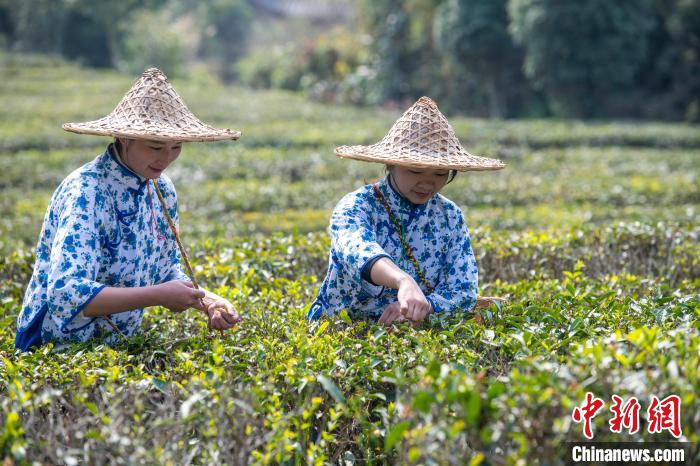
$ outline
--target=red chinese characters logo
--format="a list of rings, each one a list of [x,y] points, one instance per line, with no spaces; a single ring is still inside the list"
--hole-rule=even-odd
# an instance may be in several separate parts
[[[651,435],[667,431],[676,438],[680,438],[682,434],[680,422],[680,409],[681,401],[678,395],[671,395],[661,400],[656,396],[652,396],[647,412],[647,430]],[[613,404],[610,409],[614,416],[608,422],[611,433],[622,433],[623,429],[627,430],[629,434],[636,434],[640,429],[639,414],[641,409],[641,405],[635,396],[626,401],[618,395],[612,395]],[[592,392],[587,392],[583,405],[575,407],[572,413],[572,420],[577,423],[583,423],[583,434],[589,440],[593,438],[592,420],[604,406],[603,400],[594,396]]]
[[[675,395],[671,395],[660,401],[656,396],[652,396],[651,403],[647,411],[648,429],[648,433],[659,433],[667,429],[675,438],[679,438],[682,434],[680,423],[680,409],[681,401],[679,396]]]
[[[623,427],[629,430],[629,434],[634,434],[638,432],[639,428],[639,417],[640,405],[636,397],[632,397],[628,402],[623,404],[623,399],[616,395],[612,395],[613,405],[610,409],[614,414],[614,416],[609,422],[610,430],[615,433],[621,433]]]
[[[586,393],[586,400],[583,407],[576,407],[571,415],[574,422],[579,423],[583,422],[584,426],[583,430],[585,438],[592,439],[593,437],[591,422],[598,412],[604,405],[603,399],[595,398],[591,392]]]

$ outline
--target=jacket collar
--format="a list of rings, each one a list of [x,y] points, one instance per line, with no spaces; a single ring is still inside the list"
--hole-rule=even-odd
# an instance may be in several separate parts
[[[117,183],[126,187],[130,191],[134,191],[138,194],[141,194],[147,185],[149,180],[141,177],[128,168],[120,159],[113,142],[107,148],[103,156],[104,157],[106,169],[109,177],[113,179]]]
[[[402,222],[410,223],[413,219],[421,215],[426,209],[432,199],[422,204],[414,204],[401,194],[395,186],[395,182],[390,179],[392,175],[388,175],[377,183],[381,192],[384,196],[393,212],[399,216]]]

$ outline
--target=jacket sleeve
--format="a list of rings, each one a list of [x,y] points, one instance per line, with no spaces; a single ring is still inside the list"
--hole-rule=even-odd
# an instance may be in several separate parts
[[[477,265],[471,244],[468,228],[460,210],[455,227],[456,234],[451,236],[447,257],[449,262],[445,264],[443,271],[444,277],[427,298],[435,312],[451,312],[457,310],[470,310],[476,303],[478,288],[478,272]]]
[[[330,231],[332,260],[342,268],[360,284],[362,279],[362,274],[367,265],[379,257],[391,257],[378,243],[375,230],[370,219],[370,209],[366,203],[361,202],[361,193],[352,193],[341,200],[335,209],[331,217]]]
[[[58,332],[52,339],[60,340],[90,324],[95,319],[82,316],[81,311],[106,286],[96,280],[99,271],[101,246],[100,223],[97,213],[96,197],[93,189],[83,183],[80,186],[68,191],[54,214],[58,216],[56,231],[51,243],[47,282],[47,316],[42,329],[52,334]]]

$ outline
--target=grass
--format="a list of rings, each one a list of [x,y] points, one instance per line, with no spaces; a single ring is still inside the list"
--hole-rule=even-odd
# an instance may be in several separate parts
[[[589,390],[610,405],[612,395],[637,396],[644,412],[651,396],[680,395],[683,439],[695,445],[700,441],[700,350],[698,188],[700,133],[697,126],[664,123],[554,121],[550,120],[494,121],[454,117],[449,120],[470,152],[502,158],[509,166],[499,173],[462,174],[443,191],[464,209],[479,262],[482,294],[507,296],[509,304],[483,312],[481,325],[470,315],[434,316],[424,329],[387,329],[365,322],[350,322],[345,315],[311,324],[303,318],[325,273],[328,247],[327,224],[331,208],[343,194],[382,174],[383,167],[334,158],[335,145],[378,141],[400,112],[393,110],[322,105],[292,93],[222,87],[200,72],[174,84],[195,113],[211,123],[243,130],[243,137],[236,143],[189,144],[169,172],[179,192],[182,234],[202,283],[233,301],[247,319],[224,339],[210,337],[200,316],[192,311],[176,315],[158,307],[147,312],[142,335],[111,348],[95,342],[20,354],[13,347],[16,317],[33,263],[33,251],[48,200],[60,180],[103,150],[106,139],[69,134],[60,129],[60,123],[94,118],[110,111],[132,82],[131,78],[113,72],[90,70],[38,56],[1,55],[0,66],[0,269],[0,457],[6,463],[215,464],[565,464],[565,442],[583,440],[581,426],[571,422],[571,413]],[[609,432],[608,413],[595,418],[596,440],[664,440],[669,436],[645,431],[633,436]]]

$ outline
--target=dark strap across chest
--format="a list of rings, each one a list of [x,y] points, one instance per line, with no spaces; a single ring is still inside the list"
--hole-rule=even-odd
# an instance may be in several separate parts
[[[407,256],[413,265],[421,281],[426,288],[429,294],[433,293],[433,288],[427,280],[417,259],[411,247],[405,237],[403,226],[392,210],[384,196],[376,183],[372,187],[374,193],[386,211],[398,235],[403,248]]]

